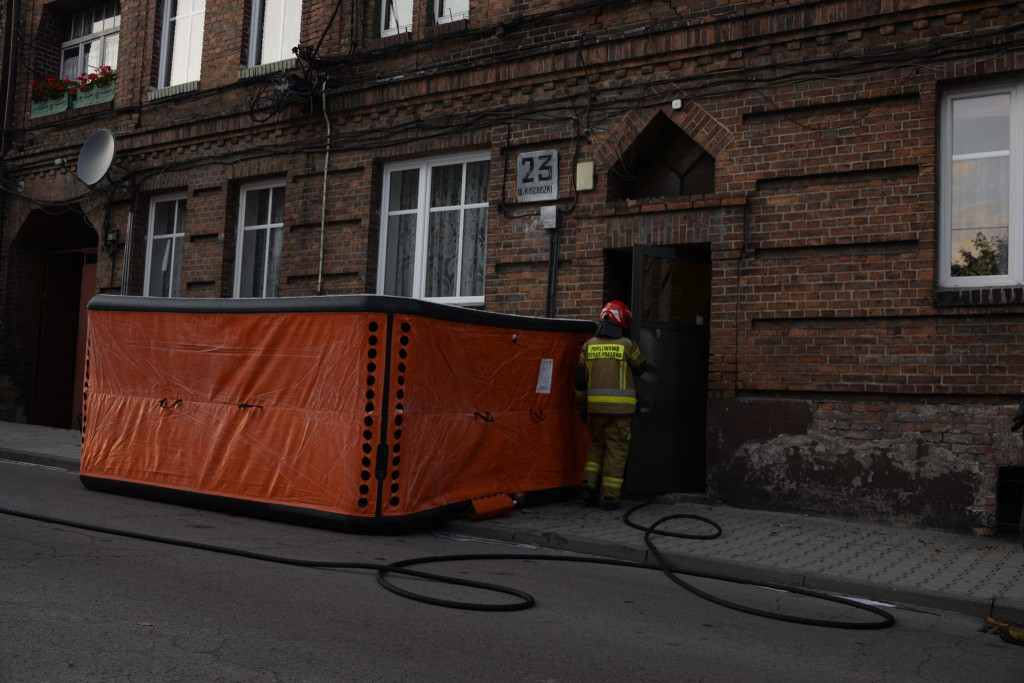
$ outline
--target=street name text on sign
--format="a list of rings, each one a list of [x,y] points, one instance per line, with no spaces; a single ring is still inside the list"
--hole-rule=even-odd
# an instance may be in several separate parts
[[[517,194],[519,202],[546,201],[557,199],[558,189],[558,165],[557,150],[544,150],[542,151],[524,152],[518,155],[517,170]]]

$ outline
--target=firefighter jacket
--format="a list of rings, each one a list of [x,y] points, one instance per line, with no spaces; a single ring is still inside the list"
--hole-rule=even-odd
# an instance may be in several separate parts
[[[637,396],[634,372],[642,372],[645,362],[639,346],[627,337],[594,336],[585,343],[580,355],[575,394],[578,408],[591,414],[604,415],[633,415],[637,407]]]

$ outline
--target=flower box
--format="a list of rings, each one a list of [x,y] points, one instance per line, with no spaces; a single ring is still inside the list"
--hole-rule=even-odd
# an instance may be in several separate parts
[[[31,109],[30,118],[37,118],[54,114],[65,111],[69,108],[69,95],[65,93],[57,97],[31,103]]]
[[[94,85],[87,89],[80,89],[75,93],[74,107],[75,109],[112,101],[114,96],[114,82],[101,85]]]

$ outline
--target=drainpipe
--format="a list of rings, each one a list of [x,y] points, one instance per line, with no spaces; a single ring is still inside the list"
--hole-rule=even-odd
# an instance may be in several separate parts
[[[1,78],[3,98],[2,107],[2,132],[0,132],[0,159],[5,159],[9,148],[10,126],[13,113],[14,95],[14,88],[16,80],[14,65],[14,26],[17,22],[20,15],[20,0],[13,0],[5,5],[6,13],[3,40],[4,70]],[[3,170],[6,176],[6,164],[3,164]]]
[[[541,229],[548,231],[550,240],[549,249],[548,273],[545,316],[549,318],[555,317],[556,305],[557,277],[559,254],[559,210],[557,206],[541,206],[539,222]]]
[[[7,158],[10,145],[10,133],[14,102],[14,90],[17,71],[14,67],[14,28],[20,16],[20,0],[11,0],[5,4],[6,12],[2,47],[4,71],[0,77],[0,92],[2,92],[2,113],[0,113],[0,165],[0,183],[7,183]],[[3,238],[5,234],[6,202],[6,192],[0,192],[0,265],[3,265]],[[0,284],[0,290],[6,293],[7,289]],[[2,283],[2,271],[0,271],[0,283]],[[0,307],[4,307],[4,302],[0,301]]]
[[[329,162],[330,154],[330,142],[331,130],[327,107],[326,93],[327,81],[325,77],[321,86],[322,106],[323,114],[326,125],[327,134],[323,178],[320,235],[319,258],[317,289],[317,295],[322,295],[324,290],[323,285],[323,277],[325,246],[325,226]]]
[[[136,194],[135,183],[131,182],[131,193],[127,221],[126,234],[122,259],[122,276],[120,290],[120,295],[127,295],[128,291],[130,274],[129,274],[132,255],[133,227],[135,207],[136,203]],[[110,267],[112,276],[114,264],[112,256]]]
[[[547,291],[546,312],[546,317],[551,318],[555,317],[556,309],[557,276],[559,255],[559,230],[556,228],[549,231],[550,238]]]

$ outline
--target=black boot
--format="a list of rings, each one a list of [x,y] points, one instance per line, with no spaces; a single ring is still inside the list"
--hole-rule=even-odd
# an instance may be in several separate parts
[[[597,491],[594,489],[584,485],[581,489],[581,499],[586,507],[597,506],[598,500]]]

